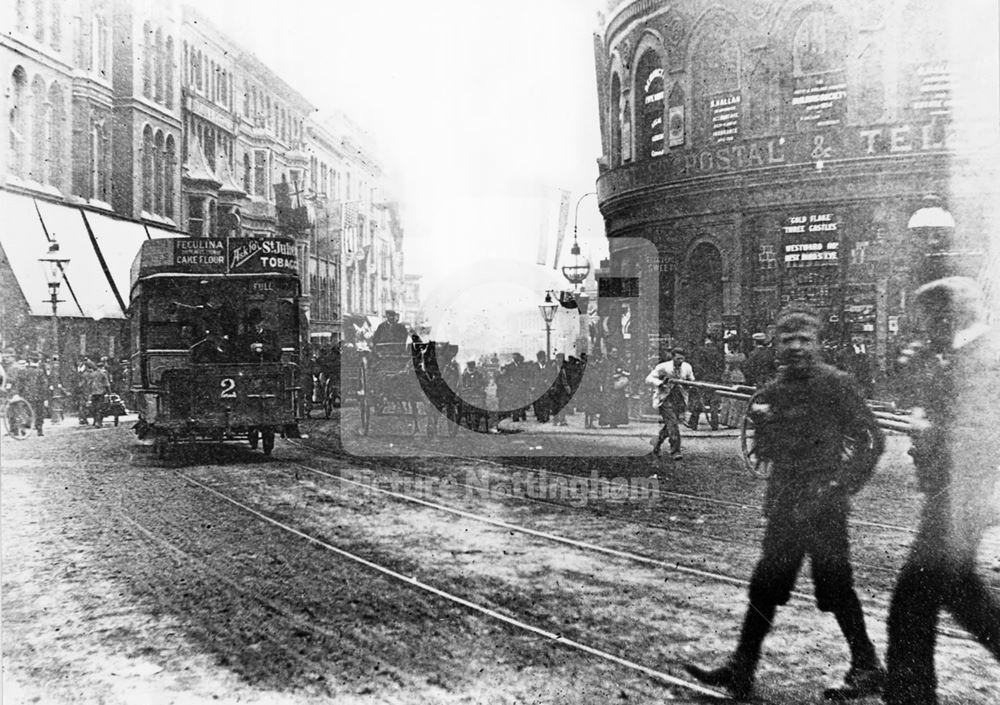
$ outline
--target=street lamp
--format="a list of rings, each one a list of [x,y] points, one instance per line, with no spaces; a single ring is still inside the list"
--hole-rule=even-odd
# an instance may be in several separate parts
[[[590,273],[591,266],[589,260],[581,254],[581,250],[578,243],[577,233],[578,229],[578,214],[580,204],[584,198],[592,195],[596,195],[596,192],[590,192],[582,195],[577,201],[574,214],[573,241],[573,245],[571,249],[571,254],[573,257],[572,264],[561,267],[563,275],[572,285],[574,293],[576,293],[580,285]]]
[[[949,260],[955,253],[951,252],[952,236],[955,226],[954,217],[942,206],[940,197],[930,193],[922,199],[921,207],[913,213],[907,224],[907,228],[914,236],[914,244],[918,258],[915,269],[916,279],[914,288],[933,280],[950,274]]]
[[[39,262],[42,264],[50,294],[48,301],[51,305],[52,317],[52,355],[59,354],[57,304],[65,301],[58,298],[59,289],[64,269],[70,261],[68,257],[59,257],[59,243],[53,238],[45,256],[39,258]]]
[[[546,359],[551,358],[551,328],[558,305],[558,304],[552,301],[551,292],[546,292],[544,303],[539,305],[538,307],[545,323],[546,337]]]

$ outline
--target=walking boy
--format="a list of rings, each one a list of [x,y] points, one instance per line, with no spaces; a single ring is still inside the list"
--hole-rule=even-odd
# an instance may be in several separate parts
[[[725,665],[711,670],[688,664],[687,671],[706,684],[724,687],[738,700],[750,697],[761,647],[779,605],[787,603],[805,556],[810,555],[818,609],[833,613],[851,651],[851,665],[842,688],[829,688],[824,695],[830,699],[848,699],[881,693],[885,675],[866,630],[861,604],[853,587],[847,525],[850,497],[867,482],[885,445],[881,432],[849,376],[819,361],[819,319],[807,309],[787,309],[776,320],[777,354],[782,366],[778,377],[763,388],[750,410],[757,427],[755,454],[759,460],[772,463],[763,507],[767,521],[761,555],[751,579],[748,605],[738,645]],[[843,452],[847,438],[862,439],[849,455]]]

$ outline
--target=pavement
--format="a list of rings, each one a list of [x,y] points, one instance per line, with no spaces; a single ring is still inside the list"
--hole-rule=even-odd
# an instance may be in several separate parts
[[[629,437],[646,438],[655,437],[662,424],[658,417],[643,417],[639,419],[630,419],[629,424],[615,428],[603,427],[585,428],[584,417],[581,413],[566,416],[566,426],[557,425],[552,422],[540,423],[529,416],[529,420],[522,422],[513,422],[508,418],[501,421],[499,425],[501,432],[509,432],[563,435],[577,435],[597,437]],[[739,429],[721,426],[718,430],[713,431],[707,423],[702,422],[696,431],[681,425],[681,436],[690,438],[739,437]]]

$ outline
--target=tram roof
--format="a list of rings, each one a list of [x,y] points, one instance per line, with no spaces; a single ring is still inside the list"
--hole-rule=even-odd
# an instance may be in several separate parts
[[[155,277],[223,277],[298,276],[298,263],[296,242],[289,238],[189,238],[185,237],[153,240],[144,242],[132,265],[131,274],[131,289],[140,281]]]

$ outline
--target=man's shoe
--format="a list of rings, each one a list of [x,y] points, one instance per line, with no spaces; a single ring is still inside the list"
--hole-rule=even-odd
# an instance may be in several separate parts
[[[705,669],[693,664],[685,664],[684,668],[690,675],[702,683],[710,686],[723,688],[729,692],[735,700],[748,700],[753,690],[753,682],[754,678],[752,670],[732,661],[723,666],[715,669]]]
[[[683,459],[683,454],[679,451],[673,451],[671,454],[671,459],[676,461],[679,460]]]
[[[843,701],[881,695],[886,681],[886,671],[880,666],[869,668],[857,668],[852,666],[845,677],[843,686],[826,689],[823,694],[826,700]]]

